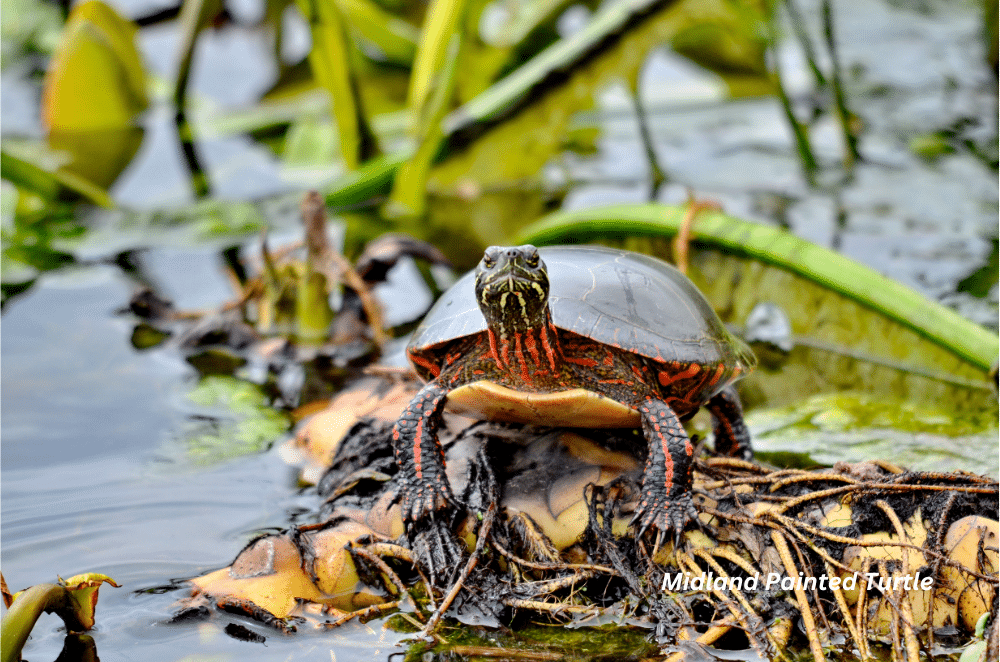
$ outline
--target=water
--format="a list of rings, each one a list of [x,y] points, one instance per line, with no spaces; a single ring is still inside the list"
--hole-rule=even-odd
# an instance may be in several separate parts
[[[3,314],[2,355],[2,570],[12,590],[84,572],[102,572],[124,586],[102,588],[94,636],[102,660],[254,659],[365,660],[389,658],[399,637],[374,623],[287,638],[236,616],[218,616],[206,624],[166,625],[184,589],[170,590],[173,581],[225,566],[257,531],[286,526],[291,512],[316,509],[316,499],[297,488],[293,471],[272,450],[203,467],[185,457],[184,436],[195,418],[219,416],[186,399],[198,376],[171,345],[140,352],[131,348],[132,318],[119,314],[137,283],[108,259],[120,249],[155,245],[141,256],[144,274],[183,308],[214,307],[230,296],[214,247],[179,247],[169,239],[135,236],[122,244],[91,242],[81,249],[89,261],[42,277],[28,293],[10,301]],[[861,150],[868,156],[852,181],[814,192],[804,189],[785,125],[773,98],[706,104],[719,90],[710,77],[666,56],[655,57],[645,73],[657,153],[672,179],[660,195],[664,201],[682,201],[688,186],[739,216],[784,223],[799,235],[848,254],[985,323],[996,324],[996,286],[985,300],[954,292],[956,283],[985,260],[996,232],[997,173],[965,151],[924,162],[907,149],[911,136],[972,117],[995,117],[982,109],[995,101],[995,91],[980,58],[975,10],[962,4],[935,3],[927,13],[890,4],[836,2],[853,104],[868,124]],[[630,103],[619,88],[606,93],[597,116],[604,130],[596,158],[568,158],[574,179],[584,180],[567,198],[566,207],[644,200],[648,187]],[[193,89],[220,105],[237,106],[254,98],[269,80],[259,36],[243,28],[206,36],[205,56],[194,72]],[[147,209],[191,199],[167,109],[151,111],[145,145],[113,191],[120,201]],[[215,192],[240,200],[287,190],[274,155],[245,137],[209,137],[202,145]],[[35,99],[4,71],[4,129],[32,134]],[[24,651],[29,660],[55,659],[63,643],[58,618],[45,616]],[[141,46],[156,70],[169,79],[176,40],[169,29],[148,30]],[[822,159],[839,159],[837,127],[828,124],[813,132]],[[222,624],[234,620],[267,637],[266,644],[240,642],[223,634]],[[782,62],[795,65],[795,49],[786,50]],[[676,102],[687,93],[687,108]]]

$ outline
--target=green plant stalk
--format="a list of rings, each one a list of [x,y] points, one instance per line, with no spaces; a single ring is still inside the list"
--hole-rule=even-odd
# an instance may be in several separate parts
[[[903,285],[831,250],[810,243],[782,230],[748,222],[716,212],[703,212],[690,232],[693,243],[723,248],[734,254],[741,254],[790,271],[877,311],[947,349],[984,372],[990,371],[1000,353],[1000,342],[996,335]],[[525,228],[515,242],[545,245],[568,241],[578,243],[593,239],[635,236],[672,237],[677,233],[685,213],[685,208],[654,204],[609,206],[570,212],[557,212]]]
[[[667,181],[667,177],[659,165],[653,142],[652,134],[648,117],[639,86],[640,71],[629,82],[630,91],[635,104],[636,115],[641,139],[649,166],[651,185],[648,199],[651,203],[656,200],[663,185]]]
[[[448,135],[474,124],[494,121],[524,99],[529,98],[532,90],[554,75],[567,74],[576,64],[581,64],[613,42],[615,37],[636,23],[675,3],[678,0],[635,0],[631,2],[612,3],[601,9],[584,28],[567,38],[561,39],[503,78],[484,92],[451,113],[445,122],[445,131]]]
[[[824,87],[827,83],[826,79],[818,65],[814,48],[810,40],[801,15],[794,0],[785,0],[785,6],[790,18],[790,22],[806,58],[807,63],[818,87]]]
[[[428,8],[420,42],[411,75],[407,105],[415,122],[415,128],[419,131],[420,127],[425,126],[424,118],[428,118],[434,114],[430,105],[435,86],[440,86],[440,77],[449,65],[448,59],[455,56],[451,50],[453,36],[460,33],[465,5],[465,0],[432,0]]]
[[[332,210],[345,210],[363,205],[380,196],[386,195],[390,190],[395,176],[402,164],[408,160],[415,151],[411,148],[406,148],[387,155],[377,157],[368,161],[356,170],[344,174],[331,185],[325,194],[326,205]]]
[[[305,228],[306,258],[299,272],[295,310],[296,326],[296,335],[300,341],[317,344],[327,338],[334,313],[329,304],[329,288],[335,284],[327,279],[328,273],[332,281],[333,275],[329,269],[329,258],[331,251],[327,234],[325,206],[322,197],[316,192],[309,192],[301,205],[302,220]]]
[[[297,294],[295,303],[296,335],[297,339],[305,343],[320,343],[327,337],[333,316],[329,303],[329,296],[327,292],[327,280],[324,274],[316,271],[310,263],[303,271],[297,284]]]
[[[198,154],[197,146],[192,133],[192,127],[182,106],[178,106],[175,116],[175,124],[177,128],[183,158],[189,174],[193,192],[198,199],[206,198],[210,194],[211,190],[209,181]]]
[[[37,620],[43,612],[54,612],[62,618],[68,631],[81,631],[89,629],[77,614],[78,604],[65,587],[55,584],[38,584],[22,592],[10,607],[3,619],[0,635],[0,662],[15,662],[19,659],[21,650]]]
[[[2,150],[0,154],[0,172],[3,178],[23,190],[35,193],[47,200],[54,200],[65,191],[79,195],[102,207],[113,208],[115,203],[104,190],[89,181],[62,168],[52,172],[47,171],[35,164]]]
[[[434,163],[444,151],[451,136],[474,125],[494,121],[515,106],[550,76],[566,72],[601,50],[615,36],[637,22],[676,2],[676,0],[637,0],[630,3],[614,3],[601,11],[589,24],[571,37],[559,41],[447,116],[443,121],[443,138],[438,146]],[[388,193],[399,167],[410,158],[415,149],[408,148],[368,161],[356,171],[347,173],[327,188],[325,193],[327,205],[333,209],[345,209],[362,205],[381,195]]]
[[[356,170],[362,162],[375,155],[375,141],[362,110],[357,85],[350,64],[350,44],[339,9],[335,3],[325,0],[296,0],[300,10],[309,23],[313,44],[308,57],[316,79],[330,93],[334,122],[337,127],[343,163],[348,170]]]
[[[831,83],[838,120],[841,126],[845,152],[844,157],[844,167],[848,173],[852,172],[855,164],[860,157],[857,144],[857,138],[852,127],[851,114],[847,107],[845,94],[843,90],[841,71],[835,37],[833,31],[832,7],[829,0],[822,0],[822,11],[824,35],[832,64]]]
[[[412,24],[386,11],[370,0],[336,0],[349,25],[368,41],[376,45],[388,61],[401,66],[411,66],[416,52],[419,32]]]
[[[782,83],[780,67],[778,66],[776,49],[777,37],[773,24],[776,18],[773,14],[765,23],[767,27],[769,47],[773,56],[773,72],[772,77],[782,108],[795,139],[797,149],[806,179],[810,186],[815,185],[815,175],[818,165],[809,142],[806,127],[795,117],[790,100]]]
[[[221,0],[185,0],[182,5],[180,17],[181,39],[180,62],[174,88],[173,97],[175,106],[179,111],[185,107],[187,91],[194,50],[198,36],[202,30],[209,22],[222,8]]]
[[[462,33],[456,32],[451,37],[444,65],[437,78],[425,108],[427,114],[422,116],[419,143],[415,152],[397,171],[386,212],[388,216],[422,217],[426,208],[427,182],[432,165],[439,153],[443,138],[442,121],[449,109],[450,101],[454,94]]]

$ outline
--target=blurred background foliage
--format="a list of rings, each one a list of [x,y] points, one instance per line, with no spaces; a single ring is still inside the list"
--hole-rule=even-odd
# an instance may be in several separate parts
[[[349,254],[385,230],[403,230],[438,243],[463,267],[484,244],[505,242],[526,223],[561,205],[574,187],[572,161],[600,149],[611,119],[602,97],[617,80],[631,99],[613,103],[636,121],[647,174],[650,200],[676,201],[678,188],[702,183],[663,167],[657,122],[667,113],[701,102],[730,107],[741,99],[766,98],[781,111],[802,182],[791,195],[806,197],[811,189],[839,196],[855,176],[860,135],[875,124],[858,105],[865,72],[844,66],[838,53],[837,15],[854,11],[826,0],[773,3],[726,0],[636,0],[599,3],[564,0],[316,0],[241,2],[191,0],[175,6],[131,0],[120,8],[92,0],[69,7],[22,0],[3,0],[3,64],[8,89],[3,147],[5,188],[7,284],[24,276],[23,229],[43,216],[60,217],[60,205],[80,200],[104,206],[175,208],[187,200],[210,198],[256,199],[317,185],[348,227]],[[929,163],[959,152],[971,153],[989,168],[996,168],[995,133],[975,124],[965,111],[949,126],[908,127],[907,150]],[[978,8],[950,3],[979,16],[982,71],[995,70],[995,1],[987,0]],[[658,95],[654,67],[665,52],[673,69],[690,62],[699,73]],[[143,147],[162,156],[125,194],[115,183]],[[272,164],[270,173],[252,172],[241,178],[216,167],[219,153],[254,166],[264,158]],[[190,92],[192,71],[199,73],[217,88]],[[227,33],[254,41],[238,55]],[[41,86],[35,119],[31,88]],[[954,12],[948,3],[939,3],[932,11]],[[969,292],[983,291],[979,282],[966,284]],[[873,24],[894,19],[873,13]],[[596,108],[604,117],[580,115]]]

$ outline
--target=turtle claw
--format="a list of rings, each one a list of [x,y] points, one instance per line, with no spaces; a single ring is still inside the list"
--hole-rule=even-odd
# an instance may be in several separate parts
[[[400,492],[400,503],[407,539],[421,569],[434,586],[446,586],[456,568],[460,567],[465,557],[465,548],[452,531],[456,513],[463,511],[446,486],[429,483],[413,489],[407,485]]]
[[[410,547],[416,558],[418,564],[426,574],[428,579],[433,586],[442,587],[450,585],[457,570],[463,566],[466,555],[466,549],[452,532],[448,522],[433,517],[411,524],[412,528],[419,529],[410,533]]]
[[[650,528],[667,535],[671,530],[674,535],[674,543],[675,547],[679,545],[685,528],[688,523],[697,519],[698,513],[688,492],[676,493],[672,498],[653,496],[648,496],[641,501],[632,520],[631,525],[638,525],[637,538],[642,538]]]
[[[453,519],[448,515],[457,511],[458,506],[448,487],[432,483],[420,485],[415,489],[409,486],[404,486],[400,494],[400,502],[402,519],[406,523],[411,523],[426,519],[435,519],[435,516],[447,520]]]

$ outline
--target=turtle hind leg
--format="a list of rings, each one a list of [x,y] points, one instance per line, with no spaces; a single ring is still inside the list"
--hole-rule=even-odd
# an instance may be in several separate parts
[[[400,503],[406,536],[421,565],[425,567],[434,582],[446,580],[464,556],[464,551],[451,530],[455,516],[460,508],[453,495],[446,476],[444,454],[437,434],[448,389],[433,381],[425,385],[412,400],[397,421],[393,431],[393,444],[398,473]]]
[[[650,527],[665,533],[673,531],[675,541],[679,540],[684,528],[697,514],[691,495],[691,468],[693,447],[677,415],[666,402],[649,396],[638,407],[648,447],[648,454],[643,474],[640,501],[631,523],[638,525],[639,537]]]
[[[749,461],[753,460],[753,454],[749,431],[744,421],[740,400],[734,386],[730,385],[711,398],[706,406],[712,414],[715,449],[720,454]]]

